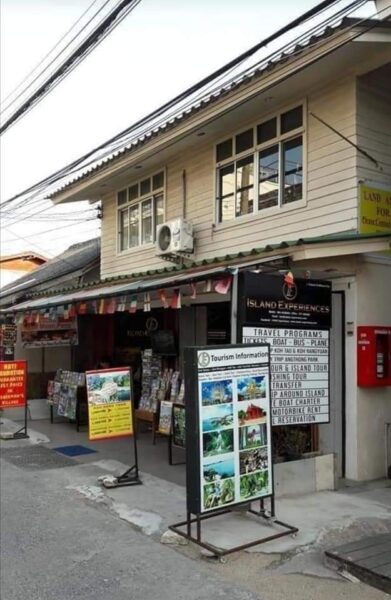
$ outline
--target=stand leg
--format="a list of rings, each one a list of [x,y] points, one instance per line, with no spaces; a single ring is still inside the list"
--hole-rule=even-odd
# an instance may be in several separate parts
[[[25,404],[24,421],[24,426],[13,434],[13,438],[16,439],[25,439],[30,437],[27,433],[27,409],[28,411],[27,400]]]
[[[53,424],[54,422],[54,413],[53,406],[51,403],[50,408],[50,423]]]
[[[172,458],[172,438],[171,433],[168,438],[168,460],[170,467],[173,463]]]
[[[191,513],[189,512],[187,512],[187,536],[190,537],[191,537]]]
[[[196,528],[197,534],[197,541],[200,542],[201,542],[201,524],[200,515],[197,514]]]

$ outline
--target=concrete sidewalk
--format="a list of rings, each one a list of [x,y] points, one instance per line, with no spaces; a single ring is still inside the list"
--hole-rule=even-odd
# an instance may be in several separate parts
[[[322,578],[323,583],[335,579],[334,584],[338,586],[342,578],[325,564],[324,552],[326,548],[358,539],[367,535],[391,531],[391,481],[384,481],[353,487],[347,487],[336,492],[323,492],[276,500],[276,514],[278,519],[299,528],[299,532],[295,537],[289,536],[254,547],[248,552],[232,555],[222,564],[211,566],[225,572],[228,579],[234,575],[241,580],[244,572],[250,577],[249,569],[252,564],[251,581],[270,580],[283,575],[297,574]],[[106,458],[101,450],[99,454],[88,455],[88,461],[78,463],[78,468],[63,469],[64,486],[78,497],[94,504],[125,521],[157,542],[170,525],[184,519],[186,514],[185,487],[144,472],[140,475],[144,484],[140,486],[111,489],[102,488],[98,483],[98,476],[105,474],[117,475],[125,471],[129,465],[111,458]],[[203,538],[218,547],[224,548],[243,544],[249,541],[271,534],[275,526],[241,512],[236,512],[208,520],[202,527]],[[47,447],[52,445],[48,437],[39,432],[29,429],[30,439],[2,442],[2,447],[19,447],[38,443]],[[378,598],[386,596],[361,584],[350,584],[354,590],[353,598]],[[194,558],[205,558],[205,553],[196,545],[179,545],[177,550]],[[328,590],[333,598],[346,598],[346,589],[343,584],[340,592]],[[17,429],[18,425],[4,419],[3,428]],[[319,596],[308,596],[303,592],[296,597],[301,600]],[[364,596],[359,595],[361,588],[366,590]],[[290,598],[297,598],[290,593]]]

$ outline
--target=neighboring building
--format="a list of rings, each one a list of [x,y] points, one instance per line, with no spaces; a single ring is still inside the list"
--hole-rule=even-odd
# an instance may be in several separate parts
[[[33,270],[47,261],[47,259],[42,256],[32,252],[25,252],[19,254],[0,256],[0,289]]]
[[[296,277],[304,276],[332,281],[333,298],[333,326],[331,334],[331,424],[319,426],[319,449],[337,454],[338,474],[354,480],[368,480],[385,476],[390,459],[387,455],[387,428],[391,422],[390,387],[361,387],[357,385],[357,327],[363,325],[390,326],[391,268],[390,248],[391,234],[391,22],[344,20],[335,28],[327,28],[279,57],[231,82],[165,122],[155,124],[138,139],[130,140],[127,146],[52,195],[53,203],[98,199],[102,201],[101,274],[104,285],[112,285],[112,295],[149,291],[153,311],[162,305],[161,288],[181,288],[186,306],[175,314],[180,350],[186,345],[213,343],[219,332],[225,341],[224,321],[232,342],[236,340],[235,313],[235,284],[226,296],[197,291],[197,298],[182,286],[226,273],[228,268],[291,269]],[[169,268],[162,248],[168,240],[162,239],[157,251],[155,234],[159,225],[180,218],[191,224],[195,242],[194,254]],[[124,328],[135,330],[141,317],[129,314]],[[81,288],[59,299],[57,303],[80,299]],[[95,297],[107,296],[110,292],[100,284],[95,289]],[[168,315],[164,316],[164,328],[170,327]],[[33,308],[27,302],[17,310]]]

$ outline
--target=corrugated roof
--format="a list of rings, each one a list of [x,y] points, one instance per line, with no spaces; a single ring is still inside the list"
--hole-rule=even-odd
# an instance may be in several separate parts
[[[14,294],[26,294],[29,290],[33,289],[37,286],[75,272],[87,266],[100,257],[100,238],[95,238],[90,240],[72,245],[61,254],[2,288],[0,294],[1,299]]]
[[[313,35],[303,42],[295,46],[288,52],[282,52],[271,60],[263,63],[257,68],[252,67],[232,80],[210,93],[195,99],[193,104],[184,110],[178,107],[177,112],[167,116],[166,120],[162,123],[151,122],[149,129],[141,133],[136,130],[132,138],[126,140],[119,149],[108,153],[102,158],[97,158],[94,164],[87,168],[80,167],[81,173],[75,176],[49,194],[47,198],[54,198],[63,192],[95,174],[113,162],[134,151],[165,132],[176,127],[181,123],[225,96],[234,92],[241,86],[246,85],[255,80],[291,59],[292,55],[296,56],[339,31],[352,27],[357,24],[365,25],[370,23],[374,26],[388,26],[380,21],[363,21],[359,19],[349,18],[344,18],[337,25],[325,27],[319,34]]]

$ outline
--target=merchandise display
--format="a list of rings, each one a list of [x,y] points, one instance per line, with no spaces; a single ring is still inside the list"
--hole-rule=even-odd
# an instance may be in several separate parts
[[[56,406],[57,415],[72,420],[76,420],[77,405],[80,395],[80,389],[85,387],[85,374],[66,370],[59,369],[56,373],[54,380],[48,381],[47,390],[47,403],[52,406]]]

